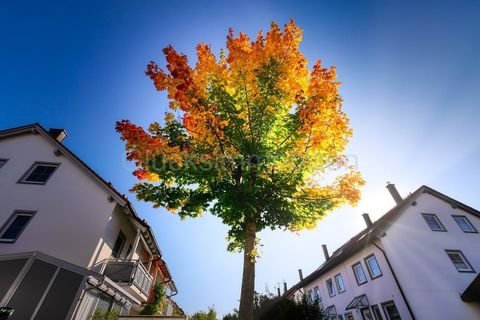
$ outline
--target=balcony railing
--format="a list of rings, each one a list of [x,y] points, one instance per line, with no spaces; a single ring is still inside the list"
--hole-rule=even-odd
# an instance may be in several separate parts
[[[114,259],[110,260],[104,260],[103,273],[112,280],[116,282],[123,283],[131,285],[135,285],[142,293],[148,296],[153,283],[153,279],[141,262],[137,260],[131,260]]]

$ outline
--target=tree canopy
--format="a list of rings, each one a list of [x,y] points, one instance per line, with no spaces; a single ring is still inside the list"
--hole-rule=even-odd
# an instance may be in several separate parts
[[[281,228],[295,230],[315,227],[317,222],[327,212],[346,203],[355,204],[360,198],[359,187],[364,183],[358,172],[351,167],[345,170],[345,147],[352,133],[347,116],[342,110],[342,100],[339,94],[335,68],[324,68],[318,60],[310,73],[305,56],[298,50],[303,31],[291,21],[283,31],[273,22],[270,30],[265,36],[260,32],[253,42],[244,34],[235,35],[231,28],[226,43],[227,51],[222,51],[217,59],[207,44],[197,45],[197,62],[194,68],[189,65],[186,57],[170,46],[163,50],[167,61],[166,72],[153,61],[148,65],[146,73],[152,80],[157,90],[168,92],[170,111],[166,113],[163,124],[154,121],[146,130],[126,120],[118,122],[116,128],[125,142],[129,160],[134,161],[138,168],[133,174],[143,181],[132,187],[138,198],[178,213],[180,217],[197,217],[207,210],[220,218],[229,228],[230,249],[242,249],[245,215],[255,216],[257,230]],[[330,177],[336,168],[344,171],[328,183],[322,179],[327,173]]]

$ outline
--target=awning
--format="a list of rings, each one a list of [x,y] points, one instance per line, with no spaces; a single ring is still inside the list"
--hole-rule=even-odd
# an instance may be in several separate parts
[[[99,290],[112,297],[117,301],[123,304],[129,304],[127,303],[141,305],[141,302],[134,297],[124,289],[116,283],[107,277],[98,277],[90,276],[87,278],[87,282]]]
[[[337,315],[337,311],[336,310],[335,305],[332,305],[328,307],[324,311],[327,316],[335,316]]]
[[[366,295],[364,294],[354,298],[348,305],[346,308],[346,310],[362,308],[363,307],[368,307],[369,305],[369,303]]]
[[[461,295],[461,299],[466,302],[480,302],[480,274],[478,274]]]

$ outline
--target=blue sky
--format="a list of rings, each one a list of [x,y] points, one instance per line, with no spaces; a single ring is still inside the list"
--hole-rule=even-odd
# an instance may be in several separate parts
[[[165,95],[157,93],[143,71],[151,59],[163,64],[161,49],[170,44],[193,59],[195,45],[200,42],[210,43],[216,53],[222,48],[229,26],[254,36],[259,29],[266,30],[272,20],[282,25],[292,18],[305,30],[301,48],[311,62],[319,58],[327,65],[335,65],[342,83],[341,93],[355,133],[348,151],[355,158],[367,182],[362,202],[355,208],[346,207],[336,211],[319,223],[317,230],[294,234],[282,231],[261,233],[263,254],[257,265],[256,290],[263,291],[266,285],[273,291],[284,280],[291,286],[298,280],[297,269],[303,268],[305,276],[324,261],[320,244],[326,243],[332,251],[363,228],[362,212],[369,212],[374,221],[394,204],[384,187],[386,181],[393,181],[404,196],[425,184],[479,209],[480,137],[478,130],[480,115],[480,24],[478,17],[480,2],[476,1],[338,1],[191,1],[80,1],[76,2],[4,1],[0,3],[0,129],[38,122],[47,127],[64,127],[70,134],[65,143],[104,177],[126,193],[135,180],[130,174],[132,167],[124,159],[123,145],[114,130],[115,121],[126,118],[143,125],[162,118],[166,104]],[[188,313],[214,305],[221,315],[237,306],[241,279],[241,255],[226,252],[225,229],[216,218],[207,215],[195,220],[179,221],[178,217],[134,201],[138,211],[153,227],[180,292],[175,299]]]

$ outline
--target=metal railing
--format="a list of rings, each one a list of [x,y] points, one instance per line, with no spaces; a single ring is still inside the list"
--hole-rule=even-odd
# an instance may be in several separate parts
[[[134,285],[143,293],[148,296],[153,283],[153,278],[148,272],[142,263],[138,260],[110,259],[105,261],[101,272],[112,280],[116,282]]]

